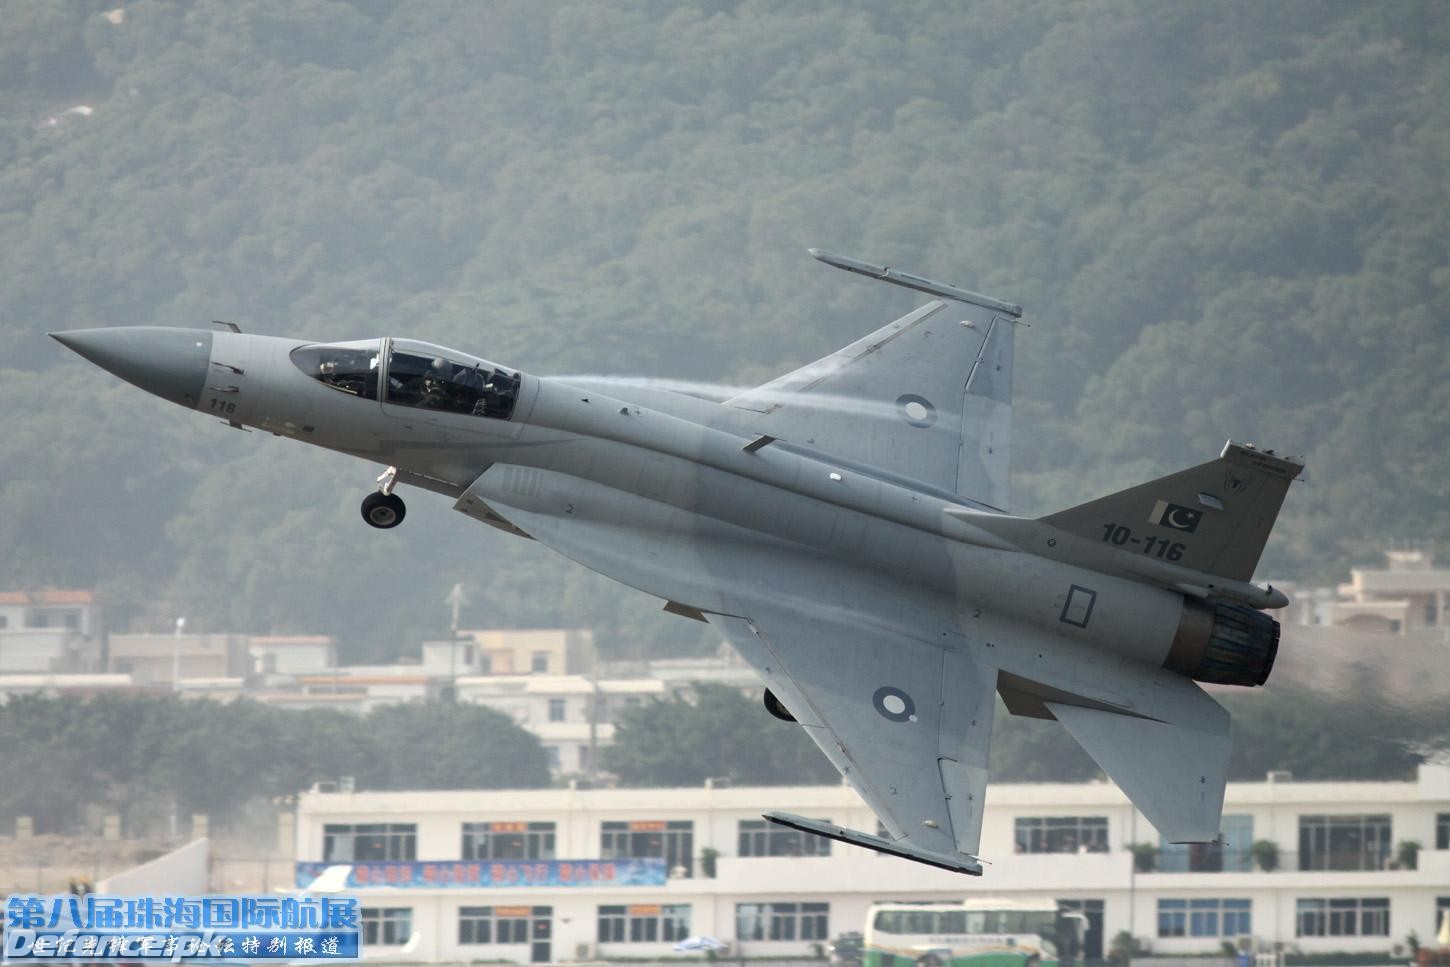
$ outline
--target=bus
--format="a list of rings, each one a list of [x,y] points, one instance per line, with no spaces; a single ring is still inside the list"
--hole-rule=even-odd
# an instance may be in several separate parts
[[[1081,912],[1061,910],[1055,901],[974,898],[952,903],[877,903],[869,909],[863,937],[863,967],[1064,967],[1079,961],[1086,921]]]

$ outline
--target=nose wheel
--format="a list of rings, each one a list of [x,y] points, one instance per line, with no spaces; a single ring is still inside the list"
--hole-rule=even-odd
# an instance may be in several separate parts
[[[361,506],[361,513],[364,520],[371,526],[381,529],[389,529],[401,523],[405,516],[406,510],[403,500],[395,495],[374,492],[363,499]]]
[[[389,529],[395,527],[403,521],[406,513],[406,508],[403,500],[392,492],[396,479],[397,467],[390,467],[378,478],[379,490],[364,498],[360,508],[363,519],[371,526],[381,529]]]

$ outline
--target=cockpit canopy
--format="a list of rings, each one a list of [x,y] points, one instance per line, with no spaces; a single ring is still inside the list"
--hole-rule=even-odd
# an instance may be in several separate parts
[[[481,359],[423,342],[401,339],[389,339],[306,345],[292,351],[291,358],[301,371],[334,389],[376,401],[380,384],[386,386],[385,403],[498,419],[510,419],[516,404],[520,385],[520,376]],[[379,365],[386,354],[386,365]]]
[[[339,343],[306,345],[293,350],[290,355],[294,364],[306,374],[335,389],[368,399],[378,399],[377,387],[380,374],[381,339]]]

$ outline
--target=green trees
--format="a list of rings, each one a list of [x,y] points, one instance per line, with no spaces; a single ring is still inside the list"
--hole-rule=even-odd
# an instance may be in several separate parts
[[[695,685],[693,699],[658,700],[626,710],[617,725],[614,744],[601,751],[601,763],[626,785],[661,786],[699,785],[706,777],[725,776],[737,784],[808,785],[840,781],[835,770],[798,726],[772,718],[759,702],[726,685],[703,683]]]
[[[538,787],[549,783],[547,762],[538,741],[499,712],[472,705],[400,705],[383,707],[366,716],[330,711],[289,712],[244,700],[226,704],[170,698],[101,695],[86,701],[20,697],[0,706],[0,743],[12,781],[0,785],[0,816],[32,815],[43,832],[68,832],[78,828],[90,808],[120,814],[127,829],[137,834],[164,822],[173,811],[184,818],[197,811],[223,824],[256,800],[293,794],[317,780],[353,775],[359,789],[453,789]]]

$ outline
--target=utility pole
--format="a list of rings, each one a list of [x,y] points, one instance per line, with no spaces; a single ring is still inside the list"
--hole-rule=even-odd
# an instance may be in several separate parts
[[[186,617],[178,617],[175,621],[172,654],[172,669],[173,691],[179,693],[181,689],[180,668],[180,658],[181,638],[186,625]]]
[[[589,760],[586,775],[592,786],[597,778],[598,746],[598,727],[602,701],[599,680],[598,662],[597,657],[590,674],[591,684],[591,696],[589,706]]]
[[[451,607],[450,665],[449,686],[451,700],[456,703],[456,664],[458,648],[460,612],[462,606],[468,602],[462,583],[455,583],[445,600]]]

